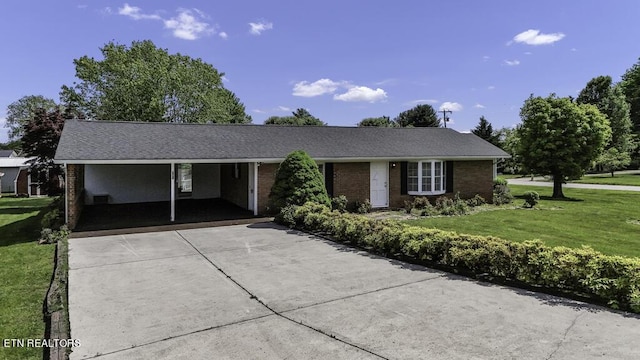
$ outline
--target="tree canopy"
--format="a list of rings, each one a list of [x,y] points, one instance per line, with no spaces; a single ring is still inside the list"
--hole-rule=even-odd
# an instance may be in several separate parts
[[[576,100],[577,103],[595,105],[599,110],[603,114],[609,119],[612,132],[611,138],[605,149],[607,150],[596,159],[596,164],[606,170],[612,173],[616,170],[622,169],[630,164],[631,160],[630,154],[635,147],[632,136],[632,125],[630,117],[630,107],[627,102],[621,85],[612,83],[611,77],[607,76],[598,76],[589,81]]]
[[[525,169],[533,173],[553,176],[554,183],[553,198],[563,198],[562,185],[567,177],[571,178],[581,176],[584,172],[602,152],[611,135],[611,131],[608,120],[595,106],[588,104],[577,104],[569,98],[558,98],[553,94],[545,98],[530,96],[525,102],[520,112],[522,123],[518,130],[517,152]]]
[[[9,140],[18,140],[22,137],[24,126],[33,119],[38,109],[43,109],[46,111],[54,111],[58,106],[53,99],[46,98],[40,95],[28,95],[30,96],[25,96],[7,106],[6,126],[9,130]]]
[[[634,127],[634,131],[640,134],[640,58],[632,67],[628,69],[622,77],[621,85],[627,101],[630,105],[630,117]]]
[[[398,125],[387,116],[383,116],[381,117],[374,117],[366,118],[360,121],[357,125],[359,127],[398,127]]]
[[[91,119],[133,121],[200,123],[218,122],[223,123],[248,123],[252,120],[245,112],[244,106],[232,92],[224,88],[221,78],[224,74],[201,60],[178,54],[169,54],[167,50],[158,48],[149,40],[133,42],[130,47],[110,42],[100,49],[104,60],[98,60],[85,56],[74,60],[76,77],[81,81],[70,86],[63,86],[60,95],[62,102],[69,108],[76,109]]]
[[[416,127],[440,127],[441,125],[440,121],[434,108],[428,104],[420,104],[409,110],[400,113],[394,120],[400,127],[407,127],[411,126]]]
[[[499,134],[493,130],[492,124],[482,115],[479,120],[479,123],[471,132],[481,138],[493,144],[494,145],[499,146],[500,141],[499,140]]]
[[[61,167],[53,162],[57,146],[64,126],[65,115],[59,108],[49,111],[42,108],[36,110],[35,114],[32,119],[23,126],[22,149],[27,157],[34,157],[30,164],[30,172],[36,175],[43,188],[48,192],[52,190],[50,181],[62,175]]]
[[[291,116],[272,116],[267,119],[264,124],[267,125],[284,125],[307,126],[325,126],[326,124],[316,117],[312,115],[309,111],[303,108],[299,108],[293,112]]]

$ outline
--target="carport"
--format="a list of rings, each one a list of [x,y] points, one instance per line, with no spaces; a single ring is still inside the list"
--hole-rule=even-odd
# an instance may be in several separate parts
[[[75,230],[95,230],[162,225],[173,223],[205,222],[238,218],[248,218],[256,215],[253,198],[254,177],[253,172],[254,163],[239,162],[227,163],[217,163],[189,160],[190,161],[149,162],[141,163],[122,161],[117,163],[95,162],[80,164],[64,163],[70,187],[81,189],[77,195],[77,200],[80,204],[81,214],[77,214],[78,220]]]

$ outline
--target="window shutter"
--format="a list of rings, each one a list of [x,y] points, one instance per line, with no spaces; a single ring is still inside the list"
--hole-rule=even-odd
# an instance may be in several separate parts
[[[329,197],[333,197],[333,182],[334,178],[333,173],[333,163],[325,163],[324,165],[325,187]]]
[[[407,163],[405,160],[404,162],[400,162],[401,178],[401,195],[404,195],[408,194],[407,187]]]
[[[446,179],[446,192],[453,192],[453,179],[454,175],[453,166],[454,161],[447,161],[446,164],[446,175],[445,173]]]

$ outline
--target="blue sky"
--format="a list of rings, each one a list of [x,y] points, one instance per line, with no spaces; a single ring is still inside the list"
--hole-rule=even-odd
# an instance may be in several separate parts
[[[261,124],[270,115],[287,115],[300,106],[331,125],[352,126],[363,118],[386,115],[391,117],[420,103],[452,110],[450,127],[463,132],[473,128],[482,114],[497,128],[518,124],[520,106],[529,95],[575,95],[592,77],[609,74],[615,81],[639,59],[640,0],[603,1],[414,1],[248,1],[244,0],[224,1],[53,1],[4,1],[0,19],[0,32],[3,54],[0,58],[0,127],[3,123],[7,105],[26,95],[42,95],[58,100],[60,86],[75,81],[74,59],[85,55],[101,58],[99,48],[110,40],[129,45],[132,41],[150,39],[159,47],[204,60],[226,74],[225,86],[237,94],[256,123]],[[0,129],[0,143],[7,140],[7,129]]]

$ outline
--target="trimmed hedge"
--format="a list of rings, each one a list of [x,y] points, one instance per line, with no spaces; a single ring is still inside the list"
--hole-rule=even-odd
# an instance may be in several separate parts
[[[292,228],[326,234],[338,241],[346,241],[383,255],[404,256],[477,275],[490,276],[523,283],[531,286],[590,298],[597,302],[606,303],[611,307],[640,313],[640,259],[605,255],[585,246],[579,249],[546,246],[539,240],[526,241],[522,243],[508,241],[494,237],[476,236],[413,226],[389,220],[377,220],[359,215],[331,211],[328,207],[311,202],[301,206],[286,206],[278,218],[279,222]]]

